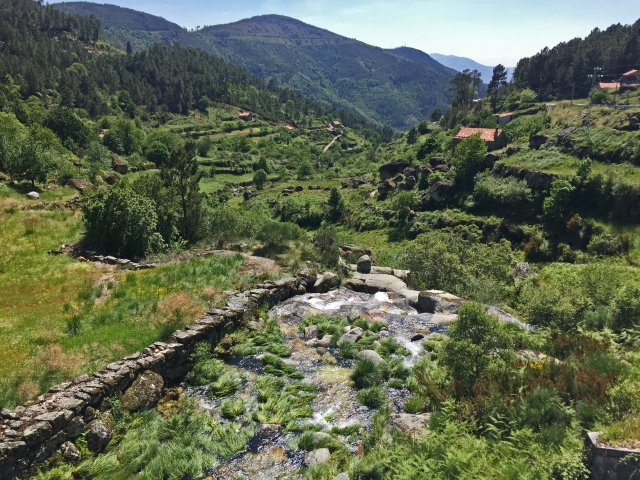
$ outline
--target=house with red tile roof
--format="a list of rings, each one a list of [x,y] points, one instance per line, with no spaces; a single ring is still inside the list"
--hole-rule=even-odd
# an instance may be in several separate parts
[[[613,89],[619,89],[620,87],[620,83],[618,82],[600,82],[599,85],[600,89],[604,90]]]
[[[508,143],[507,137],[503,130],[495,128],[496,129],[486,128],[472,128],[462,127],[453,140],[453,146],[454,150],[457,145],[467,138],[474,135],[480,135],[480,137],[486,144],[489,151],[497,150],[506,147]]]
[[[620,81],[620,83],[625,85],[636,84],[640,84],[640,71],[638,70],[631,70],[622,75],[622,77]]]
[[[250,112],[243,112],[239,114],[239,118],[242,120],[249,122],[253,120],[253,114]]]

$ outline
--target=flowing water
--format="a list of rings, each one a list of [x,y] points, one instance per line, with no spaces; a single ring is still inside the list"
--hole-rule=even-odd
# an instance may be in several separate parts
[[[299,324],[309,315],[319,314],[344,317],[351,321],[364,317],[371,322],[382,322],[389,328],[379,333],[382,338],[391,336],[411,354],[404,358],[405,365],[411,366],[425,353],[422,344],[423,339],[435,333],[446,333],[447,328],[432,322],[435,316],[428,314],[419,314],[402,299],[390,297],[386,292],[370,295],[341,288],[326,294],[308,294],[295,297],[272,309],[268,314],[277,320],[292,352],[291,357],[283,360],[304,374],[304,381],[316,386],[319,392],[312,404],[313,416],[305,420],[325,430],[357,424],[369,429],[374,411],[359,404],[356,398],[357,393],[349,377],[354,361],[342,359],[338,347],[309,347],[299,333]],[[255,434],[248,442],[247,448],[209,472],[213,478],[222,480],[251,479],[281,479],[298,478],[298,471],[304,467],[304,453],[295,448],[296,433],[283,433],[279,426],[260,424],[244,420],[244,426],[254,428]],[[262,373],[262,361],[254,356],[233,358],[226,361],[244,374],[245,380],[233,398],[241,398],[248,406],[246,419],[257,409],[256,381]],[[190,389],[189,394],[198,398],[203,408],[207,410],[221,423],[229,423],[218,414],[223,400],[213,400],[206,398],[206,388]],[[406,389],[384,388],[393,411],[400,412],[410,394]],[[355,453],[359,451],[361,439],[341,436],[341,440]]]

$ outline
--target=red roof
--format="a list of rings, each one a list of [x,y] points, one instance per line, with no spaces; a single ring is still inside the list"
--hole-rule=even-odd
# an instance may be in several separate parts
[[[502,134],[502,130],[498,129],[474,128],[469,128],[463,127],[455,137],[457,139],[464,139],[477,134],[480,134],[481,139],[487,142],[494,142],[498,136]]]
[[[511,116],[515,115],[512,113],[514,112],[510,112],[508,113],[504,113],[499,115],[500,118]]]
[[[243,112],[239,114],[239,117],[247,117],[253,114],[250,112]]]
[[[632,75],[639,72],[637,71],[639,70],[634,70],[636,69],[632,70],[622,75],[624,76],[628,76]]]
[[[617,89],[620,87],[620,83],[614,82],[601,82],[599,85],[601,89]]]
[[[293,130],[296,129],[292,126],[286,126],[285,128],[289,130]]]

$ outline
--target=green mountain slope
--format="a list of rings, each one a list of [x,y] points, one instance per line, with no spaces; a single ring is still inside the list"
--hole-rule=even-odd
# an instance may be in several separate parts
[[[124,50],[128,41],[130,41],[134,50],[143,50],[148,49],[157,42],[166,45],[176,42],[184,46],[192,46],[209,52],[209,46],[199,38],[180,26],[163,18],[131,9],[105,4],[97,4],[89,2],[52,3],[53,7],[65,13],[86,16],[94,16],[98,18],[102,25],[107,39]]]
[[[145,49],[157,42],[168,44],[174,42],[196,47],[221,57],[283,87],[287,87],[315,100],[324,101],[360,114],[372,121],[389,125],[399,129],[408,129],[429,116],[435,108],[447,109],[447,90],[454,72],[438,64],[426,65],[385,50],[317,28],[287,17],[271,15],[256,17],[231,24],[208,27],[198,32],[189,32],[175,24],[154,16],[110,5],[100,5],[84,2],[54,4],[65,12],[86,15],[94,15],[103,22],[106,38],[123,48],[129,40],[135,49]]]
[[[397,48],[388,50],[390,53],[402,56],[409,59],[422,64],[427,67],[441,72],[445,74],[455,76],[459,70],[445,66],[427,53],[417,49],[409,47],[399,47]]]

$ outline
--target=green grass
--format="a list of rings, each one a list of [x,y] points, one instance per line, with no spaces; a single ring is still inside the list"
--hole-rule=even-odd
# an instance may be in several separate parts
[[[4,389],[0,407],[10,407],[32,398],[46,390],[52,385],[82,373],[89,373],[161,339],[167,339],[172,332],[197,319],[206,309],[219,303],[221,291],[242,287],[253,282],[253,277],[244,277],[238,272],[243,261],[241,256],[197,258],[189,261],[168,263],[153,270],[132,273],[100,271],[92,263],[83,263],[63,255],[47,255],[47,250],[57,250],[60,245],[73,243],[81,238],[83,229],[80,213],[68,211],[17,211],[15,199],[0,200],[0,281],[0,333],[6,341],[0,353],[0,380]]]
[[[613,446],[619,446],[627,448],[640,448],[640,417],[636,416],[632,416],[611,424],[605,427],[599,439]]]

